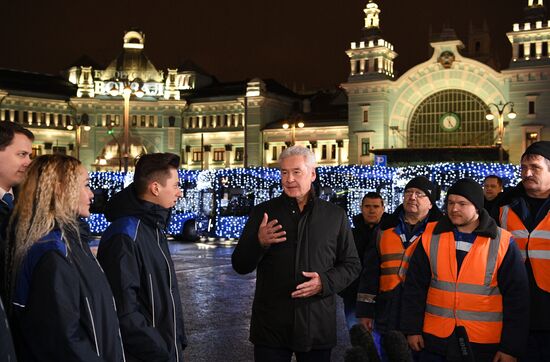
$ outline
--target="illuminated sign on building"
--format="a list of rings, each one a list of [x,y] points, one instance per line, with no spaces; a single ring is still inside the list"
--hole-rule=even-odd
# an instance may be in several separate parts
[[[122,92],[125,86],[125,82],[121,81],[95,81],[95,94],[100,95],[110,95],[111,90],[116,89],[118,94],[122,94]],[[151,82],[146,82],[141,85],[141,89],[144,93],[145,96],[153,96],[158,97],[163,96],[164,92],[164,87],[163,83]],[[130,87],[134,92],[140,89],[140,82],[130,82]]]

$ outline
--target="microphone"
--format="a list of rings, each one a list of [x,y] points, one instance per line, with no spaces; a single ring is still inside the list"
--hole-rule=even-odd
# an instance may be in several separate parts
[[[366,361],[373,362],[380,362],[380,360],[373,338],[371,334],[363,325],[359,324],[355,324],[350,330],[350,339],[352,346],[362,348],[365,352],[367,357]]]
[[[411,353],[406,339],[403,333],[399,331],[393,330],[382,335],[382,344],[385,352],[387,356],[388,361],[393,362],[411,362],[413,361]]]

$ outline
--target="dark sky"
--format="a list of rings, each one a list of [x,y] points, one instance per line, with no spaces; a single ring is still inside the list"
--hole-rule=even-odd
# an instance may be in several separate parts
[[[275,78],[287,86],[301,88],[331,87],[347,80],[349,64],[345,51],[350,47],[350,41],[360,41],[364,19],[363,10],[368,0],[195,0],[141,1],[119,0],[104,1],[60,0],[8,0],[2,5],[0,67],[57,74],[85,53],[101,64],[106,65],[121,52],[123,31],[133,27],[140,27],[146,34],[145,50],[150,60],[159,68],[176,67],[186,59],[190,59],[222,81],[242,80],[254,77]],[[513,22],[521,21],[527,0],[379,0],[383,37],[392,43],[399,55],[394,65],[400,74],[429,57],[428,35],[430,24],[435,32],[439,32],[445,22],[455,28],[459,37],[465,42],[470,21],[480,26],[486,18],[501,62],[506,68],[510,58],[511,49],[505,33],[511,31]]]

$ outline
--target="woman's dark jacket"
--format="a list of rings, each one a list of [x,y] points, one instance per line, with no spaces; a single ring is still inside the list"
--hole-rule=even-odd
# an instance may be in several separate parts
[[[325,349],[333,347],[336,343],[336,310],[335,295],[353,281],[359,274],[361,267],[355,248],[352,234],[346,214],[340,207],[317,198],[311,198],[301,213],[296,200],[284,195],[260,204],[253,209],[232,257],[233,268],[240,274],[246,274],[257,270],[256,290],[252,310],[250,341],[256,345],[278,348],[287,348],[297,351],[308,351],[312,349]],[[286,241],[264,248],[260,245],[257,237],[258,229],[265,212],[271,221],[276,218],[286,232]],[[295,299],[291,298],[291,294],[298,285],[308,280],[302,275],[302,271],[318,272],[322,282],[322,292],[312,297]]]
[[[183,350],[187,344],[184,329],[182,309],[177,281],[164,230],[169,219],[170,210],[136,198],[135,188],[131,185],[112,197],[108,204],[105,213],[108,221],[112,222],[103,235],[98,248],[98,259],[107,276],[117,303],[118,313],[127,361],[183,361]]]
[[[106,278],[99,265],[89,249],[86,231],[81,227],[81,240],[73,233],[62,233],[58,228],[48,234],[30,248],[22,263],[17,276],[12,304],[13,310],[13,327],[19,361],[124,361],[123,349],[113,296]]]

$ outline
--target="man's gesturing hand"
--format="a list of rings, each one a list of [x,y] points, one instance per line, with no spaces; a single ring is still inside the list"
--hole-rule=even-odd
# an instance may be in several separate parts
[[[282,225],[278,224],[277,218],[268,222],[268,216],[265,212],[258,231],[258,239],[262,247],[267,247],[274,243],[278,243],[282,242],[286,240],[286,231],[282,230]]]
[[[301,273],[306,277],[311,279],[308,281],[298,285],[295,291],[291,294],[292,298],[303,298],[312,296],[317,294],[322,291],[322,284],[321,279],[318,273],[314,272],[305,272],[305,271]]]

